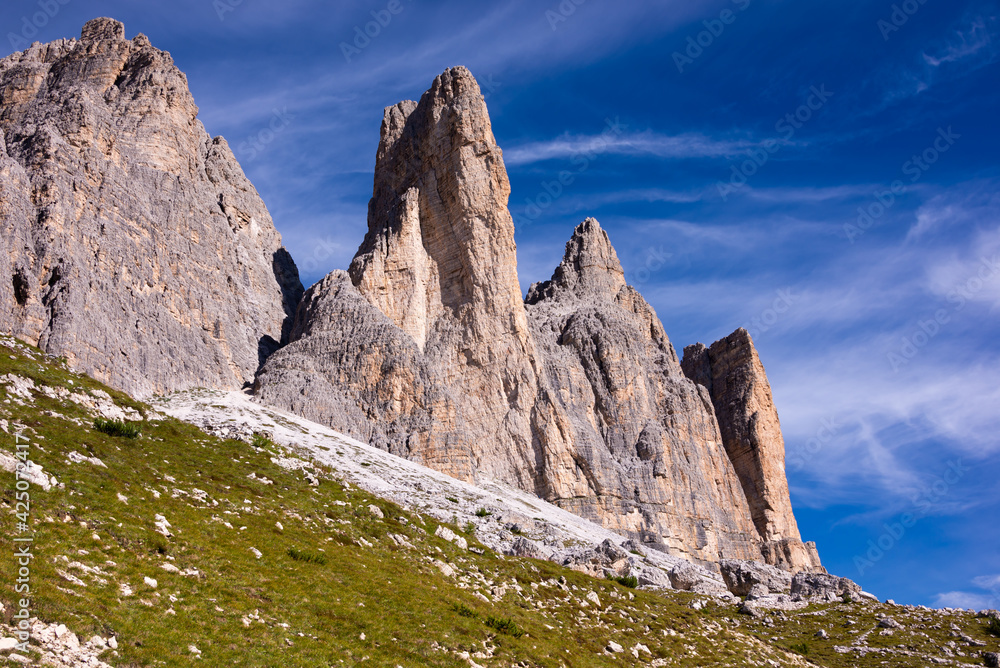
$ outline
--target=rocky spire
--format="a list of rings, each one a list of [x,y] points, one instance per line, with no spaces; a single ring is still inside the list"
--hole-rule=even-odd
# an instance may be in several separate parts
[[[255,387],[261,400],[354,433],[374,444],[454,476],[470,480],[494,480],[526,490],[655,547],[705,563],[724,558],[761,559],[761,543],[742,487],[724,447],[708,392],[686,377],[656,313],[634,288],[628,286],[613,246],[596,220],[588,218],[575,229],[551,281],[533,286],[525,303],[518,288],[513,224],[507,206],[509,184],[479,88],[467,70],[455,67],[441,74],[418,102],[404,101],[385,110],[368,215],[368,232],[346,275],[336,271],[307,292],[297,316],[292,342],[267,361]]]
[[[576,227],[566,246],[564,257],[550,280],[532,285],[526,299],[527,303],[533,304],[545,298],[550,298],[558,292],[567,292],[578,296],[602,294],[612,300],[626,286],[624,272],[608,236],[595,218],[587,218]]]
[[[538,389],[537,363],[528,328],[517,277],[513,221],[507,208],[510,188],[501,153],[492,132],[488,112],[477,82],[465,67],[454,67],[439,75],[419,102],[404,101],[385,110],[376,162],[373,195],[369,205],[367,234],[348,271],[356,289],[376,309],[412,339],[419,352],[419,365],[438,381],[424,381],[416,374],[404,383],[407,393],[453,397],[447,405],[427,399],[434,427],[420,430],[413,424],[412,456],[460,477],[488,476],[517,481],[533,491],[537,482],[538,460],[528,422]],[[374,383],[390,382],[387,376]]]
[[[526,330],[517,277],[513,222],[506,205],[510,189],[500,150],[493,135],[486,106],[477,83],[466,67],[455,67],[438,76],[418,104],[408,100],[385,110],[377,157],[373,195],[369,207],[368,232],[350,268],[351,279],[369,301],[412,337],[422,350],[435,337],[447,338],[460,330],[491,339],[490,349],[503,343],[524,354]],[[492,360],[484,345],[472,345],[468,350],[481,364]]]
[[[772,563],[814,570],[821,566],[813,543],[803,544],[792,509],[784,468],[785,450],[779,421],[766,374],[749,333],[743,328],[707,347],[700,343],[685,348],[682,366],[686,375],[709,391],[718,420],[724,445],[739,478],[749,504],[754,523],[764,543],[762,550]]]
[[[198,112],[185,78],[167,53],[154,49],[142,34],[126,41],[122,23],[101,17],[85,24],[80,39],[38,44],[0,60],[0,136],[0,312],[0,330],[10,332],[110,384],[139,396],[196,386],[236,389],[251,381],[263,357],[277,346],[289,328],[302,288],[293,262],[283,247],[266,208],[223,139],[210,137],[197,119]]]

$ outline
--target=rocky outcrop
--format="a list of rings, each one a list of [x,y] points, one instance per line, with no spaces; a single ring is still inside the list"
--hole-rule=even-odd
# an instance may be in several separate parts
[[[237,388],[252,380],[260,362],[286,338],[302,290],[294,263],[283,247],[266,208],[222,138],[211,138],[202,126],[185,78],[167,53],[155,49],[143,34],[126,41],[121,22],[97,18],[84,26],[80,39],[33,45],[0,61],[0,330],[33,343],[97,378],[138,396],[195,386]]]
[[[526,301],[529,322],[544,363],[553,401],[571,425],[572,449],[589,482],[583,494],[555,483],[553,489],[562,506],[670,551],[713,562],[722,556],[746,559],[759,558],[758,542],[745,498],[723,447],[711,404],[698,387],[684,376],[675,353],[656,314],[636,290],[626,284],[623,271],[609,239],[596,220],[587,219],[574,230],[563,259],[550,280],[530,287]]]
[[[497,480],[525,490],[646,544],[705,564],[724,558],[762,559],[761,544],[742,485],[724,446],[709,392],[687,378],[655,312],[625,280],[624,273],[608,237],[596,220],[588,219],[576,229],[551,280],[533,286],[523,301],[518,287],[513,223],[506,206],[510,187],[479,88],[468,70],[458,67],[441,74],[419,102],[405,101],[385,110],[366,236],[348,272],[335,272],[307,292],[298,311],[288,345],[266,361],[254,386],[260,400],[353,434],[384,449],[468,481]]]
[[[338,271],[308,292],[296,319],[292,345],[263,368],[256,385],[260,399],[359,435],[379,446],[459,478],[505,480],[532,492],[542,492],[545,457],[541,444],[549,435],[533,429],[532,416],[547,410],[539,395],[538,361],[529,332],[517,278],[513,223],[506,206],[510,186],[477,83],[465,68],[454,68],[438,77],[419,103],[407,101],[386,109],[378,152],[374,191],[369,207],[368,232],[346,276]],[[557,426],[540,428],[559,436]]]
[[[726,559],[719,562],[721,573],[729,591],[738,596],[748,596],[755,587],[762,587],[769,593],[789,593],[792,583],[792,575],[788,572],[773,566],[750,561],[730,560]]]
[[[829,600],[835,600],[844,596],[848,596],[856,600],[863,598],[871,598],[870,594],[863,592],[860,587],[850,579],[823,573],[800,572],[793,577],[791,585],[791,595],[809,599],[817,598]]]
[[[796,569],[822,570],[815,543],[802,543],[792,508],[784,468],[785,449],[778,417],[765,371],[748,332],[744,328],[707,347],[700,343],[685,348],[682,365],[686,376],[707,389],[713,404],[726,450],[738,476],[749,505],[754,524],[763,541],[762,550],[766,562]]]

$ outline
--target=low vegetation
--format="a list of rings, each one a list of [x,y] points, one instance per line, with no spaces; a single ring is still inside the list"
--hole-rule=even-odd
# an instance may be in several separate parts
[[[528,665],[548,668],[639,665],[690,667],[799,666],[905,668],[922,664],[898,646],[960,665],[981,665],[980,652],[998,650],[986,622],[968,613],[908,612],[905,618],[898,606],[840,602],[755,619],[736,613],[736,607],[690,593],[645,591],[629,579],[595,579],[549,562],[498,556],[468,537],[481,555],[433,535],[440,522],[336,480],[336,471],[312,465],[321,484],[312,486],[301,470],[288,470],[275,463],[290,455],[262,434],[251,443],[215,438],[185,423],[153,415],[149,407],[48,361],[39,350],[0,341],[0,374],[30,379],[37,386],[72,388],[75,393],[107,391],[118,406],[144,413],[141,442],[132,444],[98,426],[89,408],[39,392],[24,400],[0,379],[0,437],[4,453],[14,451],[13,431],[22,427],[33,459],[58,483],[47,491],[32,485],[29,522],[39,558],[32,562],[32,614],[49,623],[63,623],[83,640],[96,635],[116,638],[117,648],[104,650],[100,659],[113,666],[169,666],[199,663],[208,666],[438,666],[456,668]],[[14,475],[0,470],[0,508],[10,528],[16,515]],[[9,561],[0,565],[0,598],[8,622],[17,597]],[[838,652],[836,646],[850,646],[867,632],[865,643],[886,653]],[[0,560],[12,559],[14,531],[0,532]],[[891,614],[905,627],[880,636],[878,620]],[[35,645],[27,658],[39,662],[42,648]],[[85,459],[67,457],[72,451],[88,453]],[[695,600],[707,602],[701,610],[691,609]],[[830,639],[813,638],[820,628]]]
[[[94,420],[94,428],[103,433],[115,437],[121,437],[131,439],[136,439],[140,437],[141,433],[141,427],[138,423],[130,422],[121,421],[123,420],[98,418]]]

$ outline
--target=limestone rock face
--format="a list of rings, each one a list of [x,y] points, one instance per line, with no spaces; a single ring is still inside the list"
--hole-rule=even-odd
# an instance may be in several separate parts
[[[335,272],[307,292],[298,311],[289,344],[266,361],[254,386],[260,400],[352,433],[390,451],[466,480],[498,480],[530,492],[650,545],[706,564],[724,558],[761,559],[761,542],[739,479],[723,445],[709,392],[687,378],[655,312],[627,282],[609,238],[594,219],[577,227],[551,280],[534,286],[522,301],[517,280],[513,222],[507,209],[509,184],[479,88],[468,70],[456,67],[439,76],[419,102],[403,102],[385,110],[366,236],[348,272]]]
[[[608,237],[595,219],[588,219],[577,227],[551,280],[531,287],[526,301],[529,321],[544,362],[554,401],[571,425],[572,453],[587,480],[586,490],[572,484],[574,479],[553,474],[551,493],[560,505],[672,552],[703,561],[715,561],[722,555],[745,559],[759,558],[758,540],[743,493],[723,446],[709,397],[687,378],[655,312],[636,291],[625,283],[623,270]]]
[[[211,138],[201,124],[185,78],[167,53],[154,49],[143,34],[126,41],[122,24],[110,19],[95,19],[84,26],[80,39],[33,46],[0,61],[0,328],[67,359],[75,367],[137,396],[195,386],[237,388],[252,380],[263,358],[287,335],[302,289],[294,263],[284,249],[265,206],[222,138]]]
[[[724,444],[738,476],[749,504],[754,523],[763,541],[762,551],[767,562],[797,569],[822,570],[814,543],[802,543],[792,509],[784,469],[784,442],[766,374],[749,334],[744,328],[708,346],[698,344],[685,348],[682,366],[687,376],[709,391],[718,420]]]
[[[502,479],[534,492],[539,490],[542,437],[531,426],[532,415],[547,408],[538,406],[538,363],[528,327],[517,278],[513,222],[507,208],[509,183],[478,84],[466,68],[455,68],[442,73],[418,103],[407,101],[386,109],[378,152],[373,196],[369,204],[368,233],[350,267],[350,286],[342,274],[333,274],[309,292],[298,315],[292,345],[263,368],[256,386],[260,398],[343,428],[353,426],[378,445],[459,478]],[[305,377],[319,374],[325,385],[302,398],[292,377],[316,385]],[[364,415],[365,419],[351,425],[332,420],[331,416]]]

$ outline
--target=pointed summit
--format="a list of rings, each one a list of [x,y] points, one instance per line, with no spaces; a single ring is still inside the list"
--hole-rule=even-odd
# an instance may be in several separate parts
[[[561,292],[567,292],[579,296],[599,294],[613,300],[626,285],[622,267],[608,236],[595,218],[587,218],[575,228],[573,235],[567,243],[564,257],[550,280],[531,285],[526,302],[532,304]]]
[[[100,17],[88,21],[83,27],[81,33],[81,41],[86,42],[92,42],[108,40],[117,41],[124,41],[125,32],[123,23],[111,18],[105,17]]]
[[[11,333],[107,383],[139,397],[194,387],[237,389],[252,381],[262,360],[285,338],[303,289],[265,205],[223,139],[207,135],[185,77],[168,53],[156,49],[144,35],[126,41],[124,25],[110,18],[96,18],[84,24],[79,39],[36,44],[0,60],[0,292],[0,332]]]
[[[517,278],[513,222],[507,207],[510,188],[500,150],[493,135],[485,102],[470,71],[458,66],[440,74],[418,104],[408,100],[386,109],[376,163],[373,196],[369,205],[368,232],[349,269],[352,281],[369,301],[412,337],[422,350],[434,333],[448,329],[486,334],[499,321],[507,322],[512,333],[526,330],[524,319],[508,317],[521,300]]]

